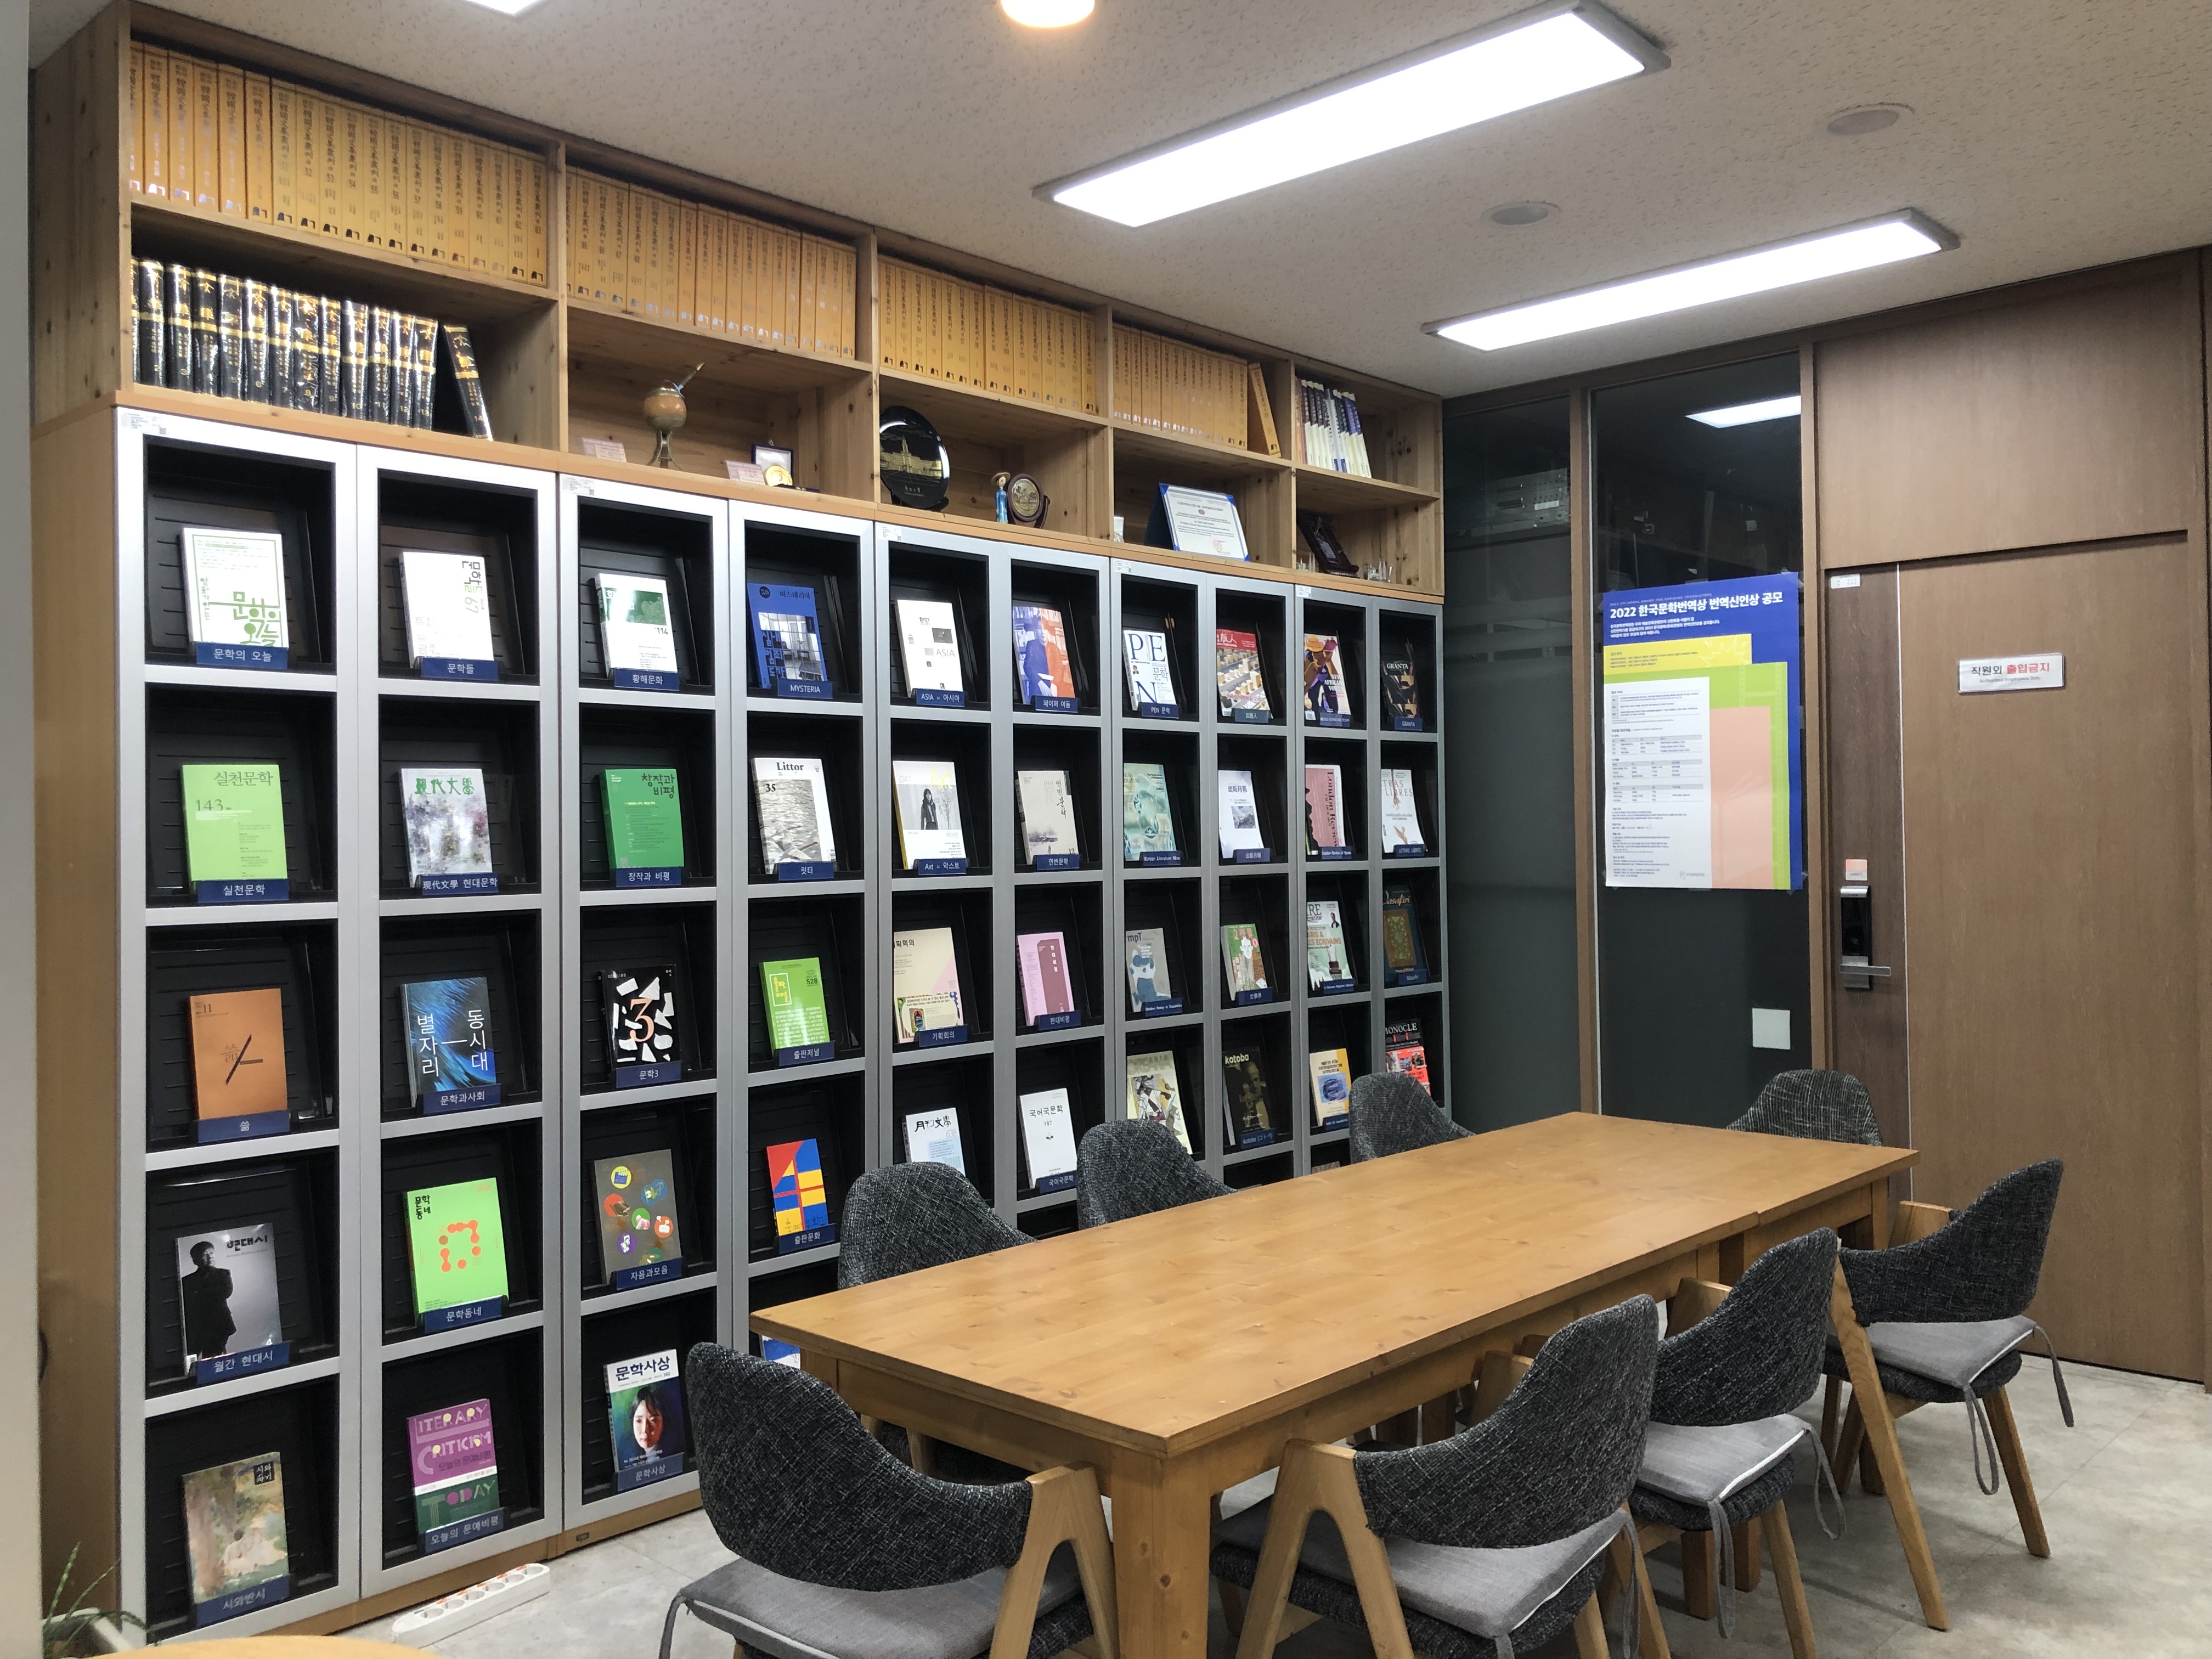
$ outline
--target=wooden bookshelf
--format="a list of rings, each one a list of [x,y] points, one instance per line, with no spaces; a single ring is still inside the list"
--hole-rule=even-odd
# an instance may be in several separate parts
[[[920,410],[944,434],[956,468],[951,503],[927,521],[988,533],[993,473],[1030,471],[1052,499],[1045,530],[1087,550],[1148,559],[1160,551],[1139,545],[1160,483],[1230,490],[1243,515],[1255,568],[1305,580],[1297,515],[1327,511],[1355,560],[1389,569],[1389,591],[1433,598],[1443,590],[1442,405],[1435,396],[1176,319],[513,118],[131,0],[115,0],[33,75],[34,420],[44,423],[100,401],[182,396],[212,417],[256,423],[288,412],[131,384],[131,258],[157,256],[467,324],[475,338],[498,445],[559,454],[573,471],[585,437],[617,440],[633,459],[616,475],[635,484],[667,479],[641,465],[653,451],[639,402],[660,380],[705,364],[689,390],[690,421],[673,442],[677,470],[703,482],[764,442],[793,449],[796,477],[824,509],[896,514],[876,478],[878,410],[899,404]],[[149,197],[131,187],[131,42],[137,40],[259,72],[544,160],[547,281],[542,285],[385,247]],[[850,358],[614,308],[577,294],[568,272],[567,183],[569,167],[844,245],[854,252],[854,293],[836,298],[853,325]],[[885,258],[1088,315],[1098,413],[882,364],[882,260]],[[1269,455],[1255,419],[1243,447],[1113,417],[1115,324],[1261,366],[1283,453]],[[1304,464],[1293,388],[1302,373],[1357,396],[1375,479]],[[327,434],[383,444],[423,435],[343,421]],[[544,456],[499,453],[496,459],[544,467]],[[1126,545],[1110,542],[1115,516],[1124,519]]]

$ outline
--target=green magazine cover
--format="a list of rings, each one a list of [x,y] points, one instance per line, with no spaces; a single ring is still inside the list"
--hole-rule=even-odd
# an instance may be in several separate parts
[[[804,958],[761,963],[759,969],[763,1005],[774,1049],[783,1050],[829,1042],[830,1036],[818,958]]]
[[[608,768],[601,773],[611,865],[617,871],[680,869],[685,862],[678,772],[673,769]]]
[[[416,1310],[418,1315],[506,1297],[508,1290],[498,1182],[488,1178],[411,1191],[405,1195]]]
[[[183,765],[180,769],[189,878],[194,883],[286,882],[288,872],[279,766],[262,762]]]

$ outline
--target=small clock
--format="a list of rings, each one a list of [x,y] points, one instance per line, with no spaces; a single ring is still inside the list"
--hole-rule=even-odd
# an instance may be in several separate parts
[[[1040,526],[1048,509],[1049,499],[1033,476],[1021,472],[998,474],[994,485],[1003,496],[1006,522],[1030,527]]]

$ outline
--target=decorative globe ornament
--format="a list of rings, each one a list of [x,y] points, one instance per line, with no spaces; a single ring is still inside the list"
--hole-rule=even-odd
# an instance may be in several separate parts
[[[645,398],[643,407],[644,418],[656,434],[656,447],[650,465],[664,468],[672,468],[672,434],[685,424],[689,409],[683,392],[690,380],[703,369],[703,363],[696,365],[680,380],[665,380]]]

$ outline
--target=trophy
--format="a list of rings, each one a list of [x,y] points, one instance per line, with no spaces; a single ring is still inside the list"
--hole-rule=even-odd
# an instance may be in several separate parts
[[[696,366],[680,380],[665,380],[645,398],[643,407],[644,418],[656,434],[656,447],[650,465],[664,468],[672,468],[672,434],[685,424],[689,410],[683,392],[690,380],[703,369],[703,363]]]

